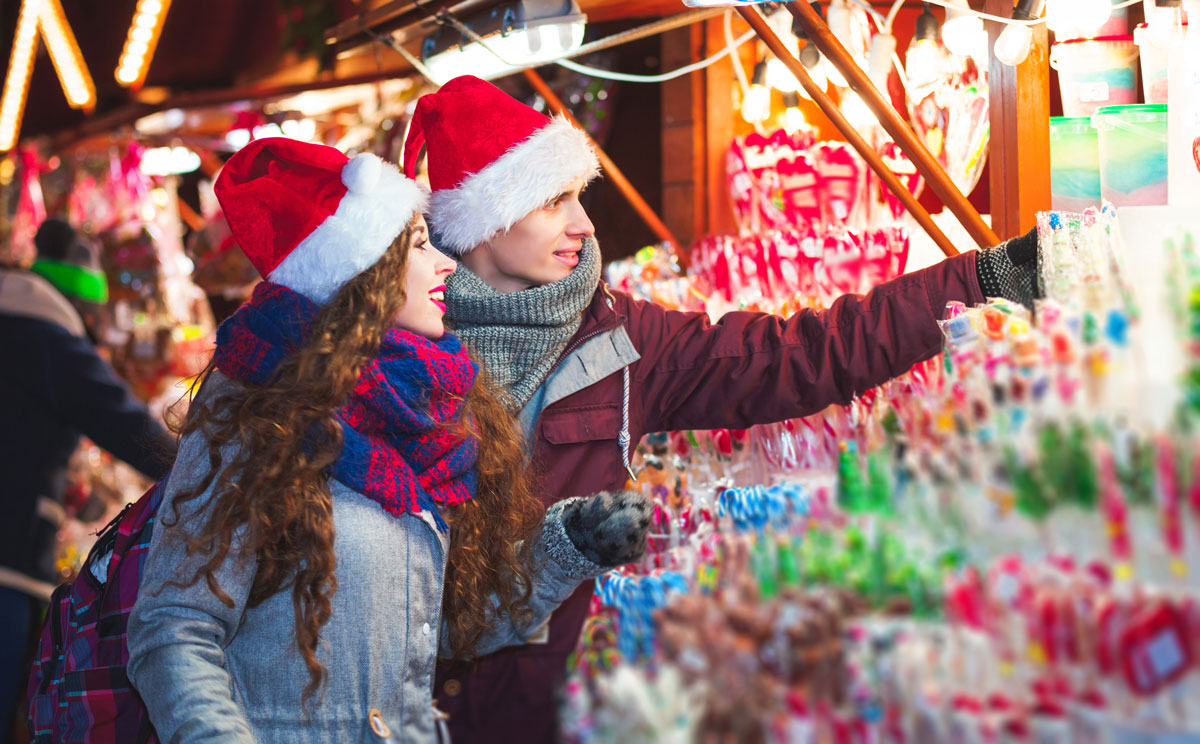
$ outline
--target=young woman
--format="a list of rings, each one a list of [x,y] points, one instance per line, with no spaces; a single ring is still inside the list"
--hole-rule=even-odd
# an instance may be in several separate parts
[[[522,479],[524,455],[502,397],[442,325],[444,281],[455,265],[432,247],[421,215],[425,194],[391,166],[367,154],[350,161],[333,148],[280,139],[253,142],[228,161],[215,187],[237,242],[267,280],[218,331],[216,355],[188,415],[129,627],[129,672],[162,742],[277,742],[430,741],[438,735],[431,682],[438,653],[464,658],[525,641],[580,582],[641,553],[648,523],[647,503],[633,494],[602,494],[543,511]]]

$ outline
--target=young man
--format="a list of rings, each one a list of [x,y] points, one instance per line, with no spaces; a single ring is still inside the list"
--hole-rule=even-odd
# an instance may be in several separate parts
[[[866,296],[842,296],[826,311],[803,311],[789,318],[749,312],[730,313],[714,326],[704,314],[671,311],[610,290],[600,281],[601,261],[593,226],[578,200],[582,188],[598,174],[598,161],[585,135],[562,119],[548,119],[478,78],[463,76],[419,100],[405,146],[405,166],[411,177],[424,149],[432,190],[430,222],[437,245],[463,263],[447,284],[448,317],[457,334],[480,355],[519,413],[544,503],[624,485],[632,448],[645,433],[681,429],[741,428],[812,414],[882,383],[941,351],[942,335],[936,322],[951,299],[976,304],[993,295],[1030,302],[1035,288],[1036,244],[1032,234],[1005,246],[965,254],[882,285]],[[556,612],[545,636],[467,667],[441,669],[435,691],[439,707],[449,713],[454,742],[552,742],[556,737],[555,693],[586,616],[592,587],[589,581]]]

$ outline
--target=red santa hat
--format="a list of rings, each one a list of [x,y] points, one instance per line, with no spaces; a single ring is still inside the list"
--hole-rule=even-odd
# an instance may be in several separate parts
[[[467,253],[496,233],[505,231],[532,211],[549,202],[577,177],[589,181],[599,173],[599,162],[587,135],[562,117],[549,118],[509,96],[491,84],[473,76],[461,76],[418,100],[404,146],[404,164],[407,175],[414,178],[422,148],[426,150],[432,194],[429,219],[439,247],[458,256]]]
[[[264,279],[286,286],[320,304],[327,303],[342,285],[374,264],[409,223],[426,206],[427,194],[417,183],[403,176],[396,167],[367,152],[350,159],[335,148],[284,138],[258,139],[237,152],[224,166],[213,188],[235,240]]]

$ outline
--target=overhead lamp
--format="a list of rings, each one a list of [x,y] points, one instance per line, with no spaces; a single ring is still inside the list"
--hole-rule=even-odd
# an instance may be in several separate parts
[[[146,77],[150,62],[154,54],[171,0],[139,0],[136,7],[118,63],[115,75],[117,82],[124,87],[140,87]]]
[[[1013,12],[1012,18],[1015,22],[1006,26],[995,43],[994,54],[999,61],[1009,66],[1017,66],[1028,57],[1033,34],[1032,27],[1027,21],[1033,21],[1040,17],[1045,0],[1020,0]]]
[[[39,26],[61,86],[71,107],[89,111],[95,106],[96,94],[94,82],[87,68],[75,36],[66,20],[60,0],[40,0],[41,7],[38,16]]]
[[[759,61],[755,66],[750,86],[743,99],[741,109],[742,116],[748,123],[760,123],[767,120],[770,115],[770,90],[766,82],[766,65],[765,61]]]
[[[193,172],[200,168],[201,162],[200,156],[188,148],[183,146],[165,147],[149,148],[143,152],[139,167],[143,174],[153,176],[164,176],[175,175]]]
[[[987,35],[980,17],[972,12],[966,0],[949,0],[946,12],[946,20],[942,27],[943,42],[950,51],[960,56],[969,56],[984,60],[987,55]]]
[[[0,151],[10,151],[16,144],[33,66],[37,42],[38,9],[37,3],[26,0],[22,4],[19,12],[2,96],[0,96]]]
[[[926,3],[922,12],[917,18],[914,36],[906,52],[905,63],[906,75],[911,84],[917,85],[934,80],[939,74],[941,55],[938,45],[939,22]]]
[[[460,75],[469,74],[486,79],[500,77],[525,68],[538,66],[560,58],[581,46],[586,28],[586,16],[580,10],[576,0],[513,0],[463,20],[462,24],[473,32],[474,37],[469,37],[452,28],[443,27],[422,42],[421,59],[436,83],[443,84]]]

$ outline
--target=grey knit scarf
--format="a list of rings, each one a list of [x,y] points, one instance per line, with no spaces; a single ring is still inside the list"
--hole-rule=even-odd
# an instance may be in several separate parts
[[[599,246],[593,238],[584,239],[579,263],[567,277],[556,282],[512,293],[500,293],[462,264],[448,279],[445,296],[448,320],[455,334],[480,357],[492,378],[508,393],[513,411],[520,411],[534,394],[580,326],[583,312],[591,300],[600,279],[601,265]]]

